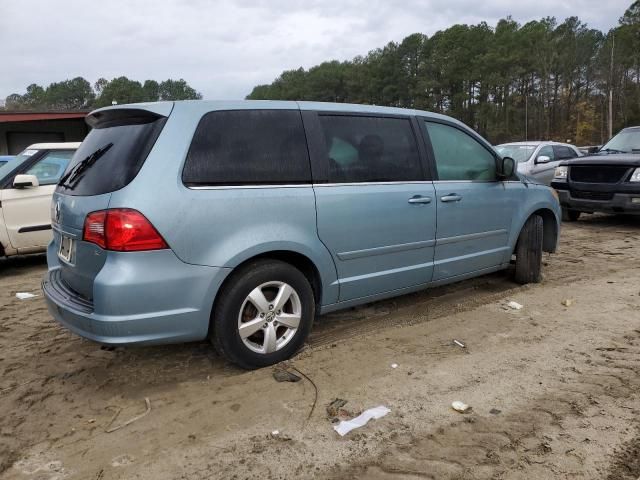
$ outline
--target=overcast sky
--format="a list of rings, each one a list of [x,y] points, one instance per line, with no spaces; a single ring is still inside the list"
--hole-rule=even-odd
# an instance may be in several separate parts
[[[148,79],[184,78],[207,99],[243,99],[256,84],[271,82],[282,70],[310,66],[331,59],[346,60],[417,31],[429,35],[456,23],[478,23],[485,20],[491,26],[509,14],[520,23],[552,15],[560,20],[575,15],[592,27],[607,30],[616,24],[632,0],[299,0],[107,0],[0,0],[0,99],[12,93],[23,93],[29,83],[45,84],[82,75],[93,84],[99,77],[111,78],[122,75],[141,81]]]

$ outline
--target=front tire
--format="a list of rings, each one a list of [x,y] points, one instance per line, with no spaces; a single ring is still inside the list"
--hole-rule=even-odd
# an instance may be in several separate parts
[[[250,263],[234,273],[219,293],[213,313],[210,331],[210,339],[220,354],[230,361],[245,369],[259,368],[275,364],[291,357],[301,348],[310,331],[314,319],[315,309],[315,302],[312,288],[307,279],[301,272],[291,265],[281,261],[265,259]]]
[[[538,215],[532,215],[525,224],[518,239],[516,250],[515,281],[521,284],[534,283],[539,283],[542,278],[542,258],[543,236],[543,219]]]
[[[564,207],[562,209],[562,221],[567,222],[574,222],[578,220],[582,212],[568,209]]]

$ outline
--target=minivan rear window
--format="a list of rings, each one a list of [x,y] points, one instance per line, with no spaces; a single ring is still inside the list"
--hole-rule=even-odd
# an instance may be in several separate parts
[[[129,113],[112,116],[107,120],[97,122],[93,119],[88,119],[88,123],[94,127],[77,150],[58,185],[57,191],[70,195],[85,196],[105,194],[121,189],[133,180],[142,166],[166,122],[166,118],[149,112],[133,110]]]
[[[236,110],[234,111],[214,111],[203,116],[195,132],[186,160],[182,176],[184,184],[189,186],[252,185],[311,183],[311,172],[305,135],[300,112],[296,110]]]

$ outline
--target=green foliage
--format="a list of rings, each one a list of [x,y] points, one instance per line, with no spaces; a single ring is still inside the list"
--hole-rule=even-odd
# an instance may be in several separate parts
[[[590,28],[576,17],[569,17],[561,23],[550,17],[520,25],[510,17],[500,20],[494,28],[483,22],[477,25],[454,25],[429,37],[417,33],[346,62],[329,61],[311,68],[285,71],[270,84],[255,86],[247,99],[278,99],[362,103],[423,109],[451,115],[467,123],[494,142],[529,139],[570,140],[580,144],[594,144],[606,141],[607,95],[611,86],[614,92],[614,131],[627,124],[640,124],[640,0],[636,0],[620,19],[620,25],[606,34]],[[610,55],[614,35],[615,45],[613,77],[610,74]]]
[[[96,100],[95,107],[102,107],[110,105],[114,102],[119,104],[132,103],[144,101],[144,91],[140,82],[129,79],[123,76],[115,78],[108,82],[104,86],[100,95]]]
[[[102,78],[98,79],[93,86],[86,80],[80,77],[53,83],[45,88],[41,86],[34,84],[28,86],[25,94],[10,94],[5,101],[5,110],[78,110],[96,108],[110,105],[114,102],[119,104],[141,102],[149,102],[163,100],[177,100],[198,99],[202,98],[200,93],[196,92],[184,79],[176,80],[169,79],[159,83],[154,80],[146,80],[143,84],[123,76],[109,80]]]
[[[157,89],[157,97],[161,100],[181,100],[200,99],[202,98],[201,94],[197,92],[191,87],[187,83],[184,79],[176,80],[169,79],[160,83]]]
[[[83,78],[77,77],[71,80],[67,80],[50,84],[45,91],[43,89],[44,97],[44,104],[50,108],[64,110],[83,109],[91,105],[95,99],[95,95],[89,82]]]

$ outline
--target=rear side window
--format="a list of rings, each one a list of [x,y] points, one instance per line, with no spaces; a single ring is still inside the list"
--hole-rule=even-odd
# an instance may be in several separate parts
[[[165,124],[166,118],[145,111],[134,117],[126,112],[116,118],[112,118],[107,121],[95,123],[93,128],[77,150],[59,184],[57,190],[69,195],[88,196],[108,193],[121,189],[133,180],[142,166]]]
[[[311,174],[306,139],[299,111],[285,110],[238,110],[210,112],[202,118],[195,132],[187,157],[182,176],[184,184],[190,186],[243,185],[258,184],[298,184],[311,182]]]
[[[423,179],[423,175],[415,138],[409,119],[397,118],[339,115],[320,115],[319,120],[324,134],[327,161],[329,165],[329,183],[381,182],[388,181],[418,181]]]

